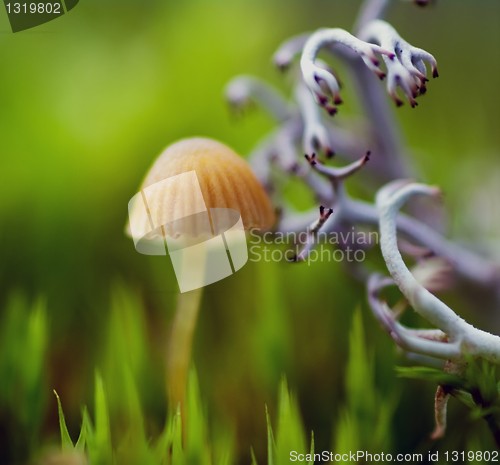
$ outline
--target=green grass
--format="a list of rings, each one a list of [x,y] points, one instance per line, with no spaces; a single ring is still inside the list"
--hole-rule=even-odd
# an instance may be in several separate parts
[[[46,393],[41,387],[47,385],[46,371],[47,367],[47,354],[49,343],[46,305],[44,300],[40,297],[30,305],[20,292],[16,292],[10,297],[0,322],[0,423],[5,422],[5,432],[11,448],[18,454],[22,454],[22,450],[32,450],[39,446],[41,441],[40,435],[46,406]]]
[[[232,463],[231,456],[233,445],[231,439],[226,436],[219,436],[212,443],[208,430],[208,423],[205,417],[196,377],[193,372],[190,379],[187,404],[188,420],[184,426],[179,411],[171,413],[167,418],[163,429],[156,438],[152,439],[146,434],[145,421],[133,380],[131,375],[124,387],[129,397],[126,414],[128,419],[112,432],[112,425],[116,427],[116,418],[111,418],[105,386],[100,375],[96,373],[94,398],[93,421],[88,413],[88,409],[84,406],[80,431],[76,441],[72,440],[67,427],[60,398],[56,393],[58,408],[62,451],[83,453],[88,456],[89,462],[96,465],[121,464],[165,465],[170,464],[182,465],[195,464],[206,465],[219,464],[223,465]]]
[[[215,427],[205,406],[198,379],[193,369],[189,379],[185,423],[179,410],[167,413],[163,428],[154,436],[148,430],[135,380],[126,358],[119,358],[117,364],[122,366],[121,401],[116,414],[110,410],[108,389],[99,373],[95,374],[94,405],[91,415],[85,405],[82,410],[81,425],[78,435],[73,439],[68,430],[60,397],[56,394],[62,452],[75,452],[87,455],[90,463],[98,465],[124,464],[159,465],[231,465],[237,463],[235,438],[227,429]],[[393,443],[394,414],[400,395],[393,389],[384,393],[376,383],[374,354],[367,345],[361,312],[359,308],[354,314],[349,340],[349,356],[345,374],[345,400],[338,417],[334,420],[335,432],[328,450],[343,453],[360,450],[376,453],[397,451]],[[313,465],[315,449],[314,433],[308,430],[302,418],[296,397],[290,392],[286,379],[282,378],[279,387],[276,407],[265,407],[267,435],[266,459],[258,459],[250,446],[247,464],[284,465],[290,463],[291,451],[308,459],[308,465]],[[398,368],[399,375],[408,378],[421,379],[434,384],[443,384],[456,390],[455,395],[469,407],[471,418],[477,421],[489,414],[498,414],[498,372],[489,365],[471,363],[464,378],[434,369],[406,367]],[[483,436],[471,434],[468,438],[469,447],[486,447]],[[474,392],[488,403],[488,409],[480,408],[472,397]],[[111,317],[115,324],[119,322]]]
[[[150,438],[145,432],[145,421],[131,376],[124,387],[132,396],[128,405],[128,420],[126,426],[122,425],[119,434],[112,434],[112,425],[105,387],[100,375],[96,373],[95,382],[93,421],[86,406],[82,410],[82,420],[77,440],[72,439],[67,426],[61,400],[58,394],[54,391],[57,401],[62,452],[73,452],[85,454],[91,464],[191,465],[229,465],[234,463],[234,441],[231,435],[217,430],[211,430],[203,405],[197,378],[193,370],[189,379],[186,409],[187,415],[184,424],[179,410],[168,415],[163,429],[156,438]],[[294,450],[301,454],[314,453],[314,440],[308,445],[297,402],[289,392],[286,381],[283,379],[280,386],[276,433],[274,433],[270,415],[266,408],[268,465],[283,465],[289,462],[290,451]],[[248,457],[254,464],[258,463],[252,450]]]
[[[179,412],[166,410],[163,367],[149,356],[152,350],[143,308],[136,294],[118,283],[113,288],[107,327],[103,334],[100,368],[95,372],[92,392],[84,390],[87,402],[69,410],[65,405],[68,391],[58,389],[54,403],[46,398],[53,387],[48,376],[50,329],[47,308],[42,298],[30,303],[19,294],[13,294],[1,321],[2,333],[0,357],[0,373],[4,381],[0,387],[0,401],[4,418],[9,418],[12,435],[12,463],[24,463],[29,456],[36,457],[54,441],[42,426],[57,408],[61,453],[73,452],[83,454],[95,465],[129,464],[154,465],[227,465],[243,463],[282,465],[290,463],[290,451],[306,454],[328,449],[339,453],[357,450],[393,452],[399,450],[397,426],[401,421],[396,414],[413,415],[412,409],[401,405],[405,390],[414,382],[423,382],[431,388],[439,384],[448,386],[462,403],[453,402],[447,436],[438,449],[462,446],[492,448],[492,442],[484,420],[499,414],[498,370],[490,365],[471,363],[463,376],[444,374],[440,370],[412,367],[400,367],[397,374],[409,379],[399,381],[388,365],[389,378],[380,376],[379,363],[393,364],[392,356],[379,361],[380,353],[372,347],[362,312],[359,308],[354,312],[349,333],[341,399],[336,412],[332,411],[328,427],[332,432],[331,441],[315,440],[314,425],[310,423],[298,397],[290,389],[284,376],[279,383],[278,395],[268,402],[251,405],[252,413],[263,420],[253,440],[238,437],[238,424],[231,415],[221,421],[220,412],[210,401],[210,394],[193,370],[189,380],[186,411],[188,419],[184,425]],[[453,423],[458,414],[453,410],[464,404],[467,422]],[[426,404],[430,418],[432,412],[432,397]],[[275,286],[262,286],[264,291],[275,292]],[[407,419],[402,428],[411,427],[411,420]],[[432,424],[427,424],[427,433],[431,432]],[[229,375],[223,384],[232,381]],[[413,450],[425,447],[424,442]],[[151,382],[157,386],[146,388]]]

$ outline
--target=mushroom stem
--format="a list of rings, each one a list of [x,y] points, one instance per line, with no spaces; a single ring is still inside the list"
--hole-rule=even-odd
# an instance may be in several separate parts
[[[167,377],[166,382],[168,399],[170,407],[174,409],[180,408],[183,421],[185,417],[184,407],[188,374],[191,356],[193,338],[201,302],[203,292],[203,288],[199,288],[188,292],[179,294],[170,336],[168,345],[167,362]]]

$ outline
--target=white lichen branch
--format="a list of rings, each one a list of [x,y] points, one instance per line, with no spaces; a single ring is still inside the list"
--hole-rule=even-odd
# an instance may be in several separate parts
[[[428,225],[411,216],[400,212],[397,218],[398,234],[409,240],[415,245],[426,249],[426,255],[432,255],[444,263],[443,266],[450,267],[457,277],[463,278],[481,288],[494,288],[498,286],[500,281],[500,270],[497,264],[449,240]],[[349,227],[367,226],[378,227],[379,221],[379,212],[374,204],[351,197],[345,187],[345,179],[366,165],[369,158],[369,154],[344,167],[337,167],[327,166],[319,160],[316,155],[306,155],[307,160],[315,172],[323,176],[329,181],[332,195],[328,196],[324,185],[319,186],[318,180],[312,177],[300,176],[317,196],[319,203],[335,207],[335,222],[329,221],[324,228],[325,233],[336,232],[339,224],[343,224]],[[288,211],[286,215],[278,226],[279,231],[286,225],[285,230],[298,232],[307,229],[316,210],[311,210],[306,216]],[[404,249],[409,249],[407,243]]]
[[[322,151],[327,157],[334,156],[334,151],[331,142],[329,133],[322,119],[320,109],[314,100],[311,94],[303,82],[300,82],[297,86],[295,92],[295,97],[299,107],[303,120],[304,127],[303,134],[303,148],[305,153],[310,155],[317,151]]]
[[[382,254],[389,272],[398,287],[413,308],[425,319],[447,335],[449,344],[453,345],[457,344],[460,348],[460,354],[449,359],[460,360],[467,356],[479,357],[494,363],[500,363],[500,337],[478,329],[459,317],[452,309],[422,286],[414,277],[404,262],[398,248],[397,239],[397,218],[400,209],[409,198],[418,195],[438,196],[440,192],[437,188],[421,184],[398,181],[394,181],[380,190],[377,195],[376,202],[379,215],[380,243]]]
[[[292,261],[300,262],[306,260],[314,246],[317,241],[317,237],[319,232],[323,227],[327,221],[331,218],[335,221],[335,215],[331,216],[335,211],[331,208],[326,208],[323,206],[319,206],[319,217],[311,224],[307,230],[307,237],[306,242],[301,250],[296,257]]]
[[[297,55],[301,53],[307,41],[312,33],[308,32],[293,37],[287,40],[279,46],[277,50],[273,56],[273,61],[276,66],[283,71],[287,69],[291,64]]]
[[[329,179],[332,183],[336,192],[339,182],[344,180],[359,171],[370,159],[370,150],[364,156],[346,166],[340,167],[330,167],[318,162],[316,154],[308,155],[304,156],[310,164],[316,171]]]
[[[395,282],[390,278],[374,274],[368,279],[368,301],[374,315],[383,327],[399,347],[406,351],[430,357],[434,359],[447,360],[461,357],[460,346],[458,342],[452,343],[448,343],[448,338],[446,334],[440,330],[436,329],[409,329],[397,321],[400,316],[400,312],[392,309],[388,305],[380,296],[381,292],[386,288],[395,285]]]
[[[356,23],[354,27],[354,31],[358,32],[367,24],[376,19],[380,19],[385,16],[385,12],[388,6],[389,0],[368,0],[363,3],[357,18]]]
[[[377,45],[364,42],[343,29],[337,28],[331,29],[321,29],[312,34],[307,41],[302,52],[300,64],[304,81],[315,97],[317,103],[326,109],[330,114],[336,106],[342,102],[339,91],[340,91],[339,83],[334,75],[316,62],[317,56],[322,48],[336,46],[342,46],[358,55],[367,67],[375,73],[380,79],[386,76],[379,66],[380,62],[376,54],[385,55],[393,59],[394,53],[386,50]]]
[[[291,113],[290,107],[286,99],[271,86],[265,82],[252,76],[241,75],[234,78],[227,84],[224,93],[228,102],[234,110],[240,112],[252,105],[256,103],[263,107],[279,122],[284,122],[290,117]]]
[[[427,72],[425,61],[429,64],[431,68],[433,77],[438,77],[437,63],[435,58],[429,53],[422,49],[413,46],[403,39],[391,25],[385,21],[381,20],[374,20],[366,25],[359,33],[359,37],[363,40],[376,43],[386,50],[390,51],[396,56],[392,60],[383,55],[384,62],[387,68],[387,91],[398,107],[404,104],[397,94],[398,86],[402,90],[412,107],[417,105],[416,97],[426,92]]]

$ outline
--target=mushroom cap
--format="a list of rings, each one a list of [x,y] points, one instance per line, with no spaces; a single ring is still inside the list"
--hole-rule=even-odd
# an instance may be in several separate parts
[[[168,223],[167,219],[181,219],[191,217],[191,223],[188,228],[185,222],[175,222],[165,226],[163,232],[170,236],[179,236],[186,228],[193,234],[200,230],[200,216],[192,214],[200,211],[200,201],[208,209],[231,209],[239,212],[245,229],[269,229],[275,221],[275,213],[268,196],[249,166],[247,162],[226,145],[208,138],[197,137],[183,139],[167,147],[156,160],[148,172],[141,186],[141,192],[146,192],[148,187],[160,185],[162,181],[194,171],[200,187],[192,189],[184,182],[164,184],[166,187],[151,190],[147,196],[148,212],[141,208],[132,207],[130,211],[130,222],[134,224],[134,234],[142,230],[145,237],[151,229],[150,215],[154,218],[161,218],[161,224]],[[201,188],[202,198],[198,195]],[[129,227],[127,231],[130,236]]]

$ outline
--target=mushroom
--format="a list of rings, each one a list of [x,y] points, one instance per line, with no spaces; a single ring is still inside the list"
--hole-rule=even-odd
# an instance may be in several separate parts
[[[166,148],[153,164],[142,183],[141,192],[134,197],[129,205],[129,218],[128,235],[133,237],[137,250],[143,253],[167,255],[166,248],[170,253],[181,291],[178,297],[167,354],[167,393],[171,407],[183,409],[192,342],[202,295],[202,287],[225,277],[227,273],[206,277],[214,272],[208,261],[217,252],[214,247],[219,236],[231,229],[235,232],[251,229],[269,229],[275,221],[274,210],[266,193],[246,161],[225,145],[212,139],[198,137],[180,140]],[[234,256],[228,253],[233,260],[228,262],[234,272],[245,264],[247,255],[246,246],[243,240],[245,258],[237,263]],[[222,250],[230,250],[230,237],[224,234]]]

